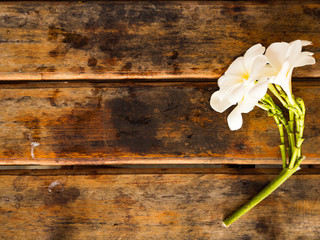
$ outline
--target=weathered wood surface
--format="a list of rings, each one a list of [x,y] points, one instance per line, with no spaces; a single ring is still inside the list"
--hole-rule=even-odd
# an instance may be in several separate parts
[[[177,78],[218,78],[234,59],[243,54],[252,44],[261,43],[266,46],[275,41],[291,41],[297,39],[305,39],[313,41],[313,45],[307,49],[316,53],[317,64],[299,69],[295,72],[295,77],[320,77],[319,51],[320,47],[320,1],[295,1],[205,1],[201,2],[185,1],[176,2],[172,1],[110,2],[0,2],[0,80],[78,79]]]
[[[241,130],[233,132],[229,130],[226,120],[229,110],[222,114],[213,111],[209,104],[210,95],[217,89],[216,83],[190,83],[136,83],[116,84],[94,83],[67,83],[2,84],[0,99],[0,164],[41,164],[45,165],[100,164],[131,164],[178,163],[191,164],[200,163],[281,164],[279,149],[278,150],[279,138],[278,130],[272,118],[268,118],[264,111],[257,108],[248,114],[244,114],[244,124]],[[305,135],[306,139],[303,146],[303,151],[307,158],[304,163],[318,164],[320,154],[319,115],[320,111],[319,98],[320,86],[319,81],[306,81],[294,82],[294,92],[305,100],[307,112]],[[38,142],[39,146],[31,145]]]
[[[306,171],[293,176],[276,191],[241,219],[229,228],[222,227],[221,220],[252,197],[274,178],[279,171],[251,171],[211,170],[203,169],[195,171],[185,170],[152,170],[94,170],[60,171],[56,170],[44,171],[0,171],[0,230],[2,239],[201,239],[230,240],[228,239],[276,240],[319,239],[320,206],[319,191],[320,181],[319,170],[310,172]]]

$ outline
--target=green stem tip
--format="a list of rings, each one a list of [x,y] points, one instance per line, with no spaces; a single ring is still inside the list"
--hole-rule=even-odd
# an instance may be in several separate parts
[[[296,164],[294,168],[287,168],[283,169],[279,175],[269,184],[259,193],[255,196],[249,201],[235,212],[223,221],[223,226],[228,227],[235,221],[259,203],[269,195],[275,190],[283,183],[293,174],[298,170],[299,170],[299,164]]]

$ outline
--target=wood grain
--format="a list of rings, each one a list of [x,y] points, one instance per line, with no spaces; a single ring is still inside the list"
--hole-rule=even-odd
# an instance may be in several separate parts
[[[319,1],[295,1],[203,1],[199,2],[185,1],[97,2],[93,1],[85,2],[0,2],[0,80],[81,79],[143,79],[152,78],[156,79],[189,78],[218,78],[234,59],[243,54],[252,44],[261,43],[266,46],[277,41],[292,41],[296,39],[310,39],[314,44],[308,50],[314,52],[318,64],[295,70],[295,77],[320,77],[319,53],[320,45],[320,5]]]
[[[197,83],[193,82],[179,83],[102,83],[38,83],[32,84],[2,84],[0,99],[0,164],[38,164],[49,165],[100,164],[202,164],[206,163],[217,164],[225,163],[256,164],[281,164],[279,149],[278,150],[279,138],[278,130],[272,119],[261,109],[255,109],[248,114],[244,114],[244,124],[241,130],[232,132],[228,129],[226,118],[230,110],[221,114],[213,111],[209,105],[210,96],[217,88],[215,83]],[[294,93],[305,100],[307,112],[305,135],[306,140],[303,146],[303,152],[307,157],[304,164],[319,164],[320,140],[319,96],[320,86],[319,81],[294,81]],[[38,142],[40,146],[31,146]]]
[[[80,172],[71,170],[65,171],[58,170],[42,171],[0,171],[0,214],[0,230],[2,239],[203,239],[227,240],[235,239],[258,240],[301,239],[316,240],[319,236],[320,207],[319,196],[319,170],[310,174],[306,171],[292,177],[275,192],[229,228],[222,227],[221,220],[259,191],[274,178],[278,171],[255,171],[254,169],[241,171],[202,169],[195,173],[180,168],[180,173],[175,170],[125,170],[91,169]]]

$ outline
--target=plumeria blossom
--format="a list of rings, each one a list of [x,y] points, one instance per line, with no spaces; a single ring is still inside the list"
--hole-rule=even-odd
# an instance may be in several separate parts
[[[222,112],[231,106],[237,104],[227,118],[230,129],[235,130],[239,129],[242,125],[242,113],[246,113],[252,110],[256,105],[268,112],[268,115],[273,117],[279,129],[280,139],[280,149],[283,169],[277,177],[259,193],[227,218],[223,220],[223,225],[227,227],[238,219],[268,196],[293,174],[300,169],[300,165],[305,157],[302,155],[301,146],[304,140],[303,134],[305,125],[304,124],[306,110],[304,102],[301,98],[296,98],[292,93],[291,84],[292,72],[295,67],[299,67],[316,63],[312,52],[302,52],[302,47],[312,44],[309,41],[297,40],[290,43],[282,42],[278,42],[271,44],[264,55],[265,48],[259,44],[255,45],[248,50],[243,57],[237,58],[230,66],[223,76],[218,79],[219,90],[212,94],[210,102],[213,109],[219,112]],[[282,104],[287,111],[286,115],[283,114],[283,110],[273,101],[272,96],[266,94],[268,87],[271,92]],[[287,136],[285,141],[285,132]]]
[[[284,90],[288,97],[290,102],[293,104],[292,90],[291,83],[292,72],[295,67],[300,67],[302,66],[315,64],[315,60],[313,56],[312,58],[313,53],[306,51],[302,52],[302,47],[312,44],[310,41],[300,40],[296,40],[290,43],[284,42],[277,42],[270,45],[267,49],[265,55],[268,59],[269,65],[267,65],[262,74],[270,78],[268,82],[279,85]]]
[[[268,61],[266,56],[263,55],[265,48],[260,44],[256,44],[246,51],[243,57],[238,57],[229,67],[223,76],[218,79],[219,90],[212,94],[210,104],[213,109],[218,112],[222,112],[231,106],[237,104],[237,105],[229,115],[227,119],[230,130],[238,130],[242,125],[243,120],[241,114],[250,112],[267,91],[268,85],[268,79],[261,76],[261,72],[265,67]]]

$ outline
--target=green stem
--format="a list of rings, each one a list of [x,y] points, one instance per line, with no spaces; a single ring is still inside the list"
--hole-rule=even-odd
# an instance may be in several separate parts
[[[287,167],[286,152],[286,148],[284,132],[283,127],[284,125],[288,133],[288,125],[284,116],[281,110],[273,101],[271,97],[270,97],[267,93],[263,99],[262,98],[262,103],[258,103],[257,106],[268,112],[269,116],[273,116],[274,119],[279,129],[280,139],[281,143],[279,146],[282,160],[283,168]]]
[[[291,108],[289,108],[289,115],[288,128],[289,132],[288,133],[289,149],[289,159],[291,159],[294,151],[295,144],[294,127],[295,114],[294,111],[293,112]]]
[[[288,168],[284,168],[280,174],[268,185],[259,193],[255,196],[248,202],[240,208],[230,216],[224,220],[223,219],[223,224],[227,227],[229,226],[235,221],[255,206],[259,203],[269,195],[275,190],[283,183],[293,174],[299,169],[299,164],[296,164],[293,169]]]
[[[291,145],[291,155],[289,159],[289,168],[292,168],[296,163],[299,158],[300,160],[302,156],[301,151],[301,146],[304,140],[303,136],[304,126],[305,110],[305,106],[303,100],[300,98],[294,98],[294,105],[290,106],[289,111],[290,122],[291,121],[295,120],[295,133],[293,127],[293,123],[290,127],[291,135],[290,133],[291,137],[295,142]],[[293,109],[296,111],[291,111]]]
[[[302,99],[293,97],[293,103],[287,100],[289,99],[280,88],[276,89],[274,85],[269,84],[269,88],[273,93],[289,111],[289,121],[287,122],[281,110],[273,101],[271,97],[267,94],[262,98],[258,104],[259,107],[267,111],[269,116],[273,116],[279,129],[281,143],[280,148],[282,158],[283,170],[274,180],[248,202],[223,221],[223,224],[227,227],[259,203],[274,191],[292,175],[298,170],[301,163],[304,158],[301,154],[301,146],[303,142],[303,135],[305,111],[305,106]],[[284,135],[284,126],[288,135],[289,149],[289,158],[287,164],[286,151],[286,147]]]
[[[293,152],[291,157],[289,165],[289,169],[292,169],[295,163],[299,153],[299,148],[298,148],[294,146],[293,148]]]
[[[284,144],[280,144],[282,145],[279,145],[280,150],[282,159],[282,162],[283,168],[286,168],[287,166],[286,153],[286,149]]]
[[[278,99],[283,105],[283,106],[287,108],[287,104],[285,100],[280,96],[280,94],[273,84],[269,84],[268,87],[268,88]]]
[[[286,154],[285,139],[284,134],[283,125],[280,121],[278,117],[279,116],[274,116],[274,118],[276,122],[279,129],[280,139],[281,144],[279,146],[281,154],[283,166],[283,168],[285,168],[287,164],[286,161]]]

